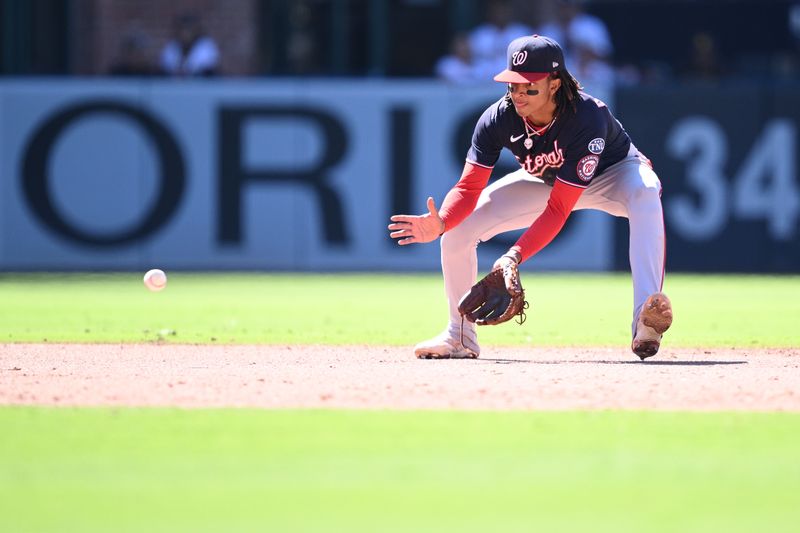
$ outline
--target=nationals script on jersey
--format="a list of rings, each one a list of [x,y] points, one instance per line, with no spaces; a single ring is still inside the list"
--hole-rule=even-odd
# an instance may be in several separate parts
[[[485,110],[476,126],[466,161],[491,169],[495,165],[503,147],[508,148],[525,171],[552,186],[556,178],[578,187],[587,188],[593,177],[602,173],[605,169],[626,157],[630,147],[631,141],[621,124],[614,118],[604,103],[581,91],[575,110],[570,105],[541,135],[533,134],[516,112],[512,102],[505,96]]]

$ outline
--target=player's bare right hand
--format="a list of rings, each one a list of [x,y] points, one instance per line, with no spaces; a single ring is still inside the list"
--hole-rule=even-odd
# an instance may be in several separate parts
[[[393,223],[387,226],[391,232],[390,237],[398,239],[398,245],[405,245],[415,243],[424,243],[433,241],[437,238],[444,232],[445,226],[444,222],[439,215],[438,210],[432,197],[429,197],[427,201],[428,213],[421,215],[394,215],[389,218]]]

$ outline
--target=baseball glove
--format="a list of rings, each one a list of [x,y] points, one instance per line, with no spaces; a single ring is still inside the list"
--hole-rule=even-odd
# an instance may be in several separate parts
[[[508,321],[517,315],[519,324],[523,323],[526,317],[524,312],[528,306],[520,280],[516,262],[512,260],[505,262],[476,283],[460,300],[458,309],[462,317],[478,325],[495,325]]]

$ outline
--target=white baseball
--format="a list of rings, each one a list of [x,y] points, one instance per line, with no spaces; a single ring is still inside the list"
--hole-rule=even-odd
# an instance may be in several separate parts
[[[150,291],[157,292],[162,290],[166,287],[167,279],[165,272],[159,269],[152,269],[147,271],[143,278],[144,284]]]

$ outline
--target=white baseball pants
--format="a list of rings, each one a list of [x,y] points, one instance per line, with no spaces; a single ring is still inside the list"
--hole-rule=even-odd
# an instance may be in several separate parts
[[[630,230],[629,254],[634,292],[632,335],[642,306],[649,295],[661,290],[663,283],[665,255],[665,236],[661,198],[661,184],[657,176],[632,145],[628,156],[596,177],[579,198],[574,209],[595,209],[620,217],[628,217]],[[545,208],[552,188],[520,169],[494,182],[481,193],[475,210],[461,224],[441,236],[441,260],[446,293],[449,304],[450,331],[457,331],[462,325],[457,303],[477,280],[477,245],[500,233],[529,227]],[[474,325],[469,324],[471,331],[475,331]]]

